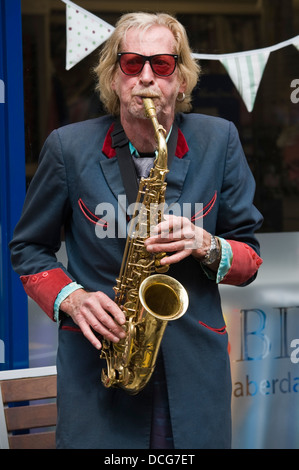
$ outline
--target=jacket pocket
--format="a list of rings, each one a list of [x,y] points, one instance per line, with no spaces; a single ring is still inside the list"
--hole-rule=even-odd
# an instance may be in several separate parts
[[[82,333],[81,329],[79,327],[75,326],[66,325],[62,325],[61,328],[61,330],[66,330],[74,332]]]
[[[81,197],[78,201],[78,204],[81,211],[85,218],[91,222],[96,225],[99,225],[107,228],[108,224],[107,221],[99,217],[92,212],[86,205],[83,201]]]
[[[199,320],[199,324],[212,331],[220,335],[226,334],[227,332],[226,325],[220,328],[215,328],[204,323],[200,321]]]

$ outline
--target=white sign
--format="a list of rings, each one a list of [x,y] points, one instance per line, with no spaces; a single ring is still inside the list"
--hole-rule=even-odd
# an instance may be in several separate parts
[[[222,304],[229,335],[232,381],[233,449],[299,449],[299,241],[299,233],[293,233],[260,234],[261,254],[264,262],[254,283],[244,288],[221,286]]]

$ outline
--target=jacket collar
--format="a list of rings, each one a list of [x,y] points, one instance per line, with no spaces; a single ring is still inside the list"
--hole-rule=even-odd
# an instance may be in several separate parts
[[[114,148],[112,146],[112,139],[111,135],[114,129],[114,122],[110,127],[107,133],[103,144],[102,151],[106,157],[110,159],[116,156],[116,152]],[[176,156],[181,159],[185,156],[189,149],[188,145],[184,136],[180,129],[178,129],[178,134],[177,145],[175,153]]]

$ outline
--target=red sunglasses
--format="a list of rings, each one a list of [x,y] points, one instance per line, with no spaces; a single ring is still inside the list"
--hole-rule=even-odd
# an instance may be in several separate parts
[[[150,56],[146,56],[135,53],[126,52],[117,54],[118,62],[123,73],[130,76],[138,75],[142,70],[146,61],[149,61],[152,70],[156,75],[164,77],[169,76],[174,73],[178,59],[178,55],[172,54],[158,54]]]

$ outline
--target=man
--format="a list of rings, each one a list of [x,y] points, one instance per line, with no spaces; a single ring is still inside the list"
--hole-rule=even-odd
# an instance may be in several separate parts
[[[39,167],[29,189],[21,219],[16,228],[11,246],[13,266],[20,275],[26,291],[53,319],[60,322],[57,364],[58,374],[58,411],[57,444],[58,448],[229,448],[231,435],[230,404],[231,390],[227,335],[221,309],[218,287],[219,282],[244,286],[253,280],[260,264],[259,247],[253,232],[262,224],[262,217],[252,204],[255,186],[234,126],[226,120],[177,112],[189,110],[191,93],[198,79],[199,67],[192,58],[184,28],[170,15],[138,13],[123,15],[103,50],[96,71],[99,77],[98,88],[102,100],[110,114],[104,117],[64,127],[51,133],[43,149]],[[192,208],[192,219],[176,215],[168,215],[155,229],[145,243],[150,253],[168,252],[161,264],[170,264],[169,273],[183,284],[189,295],[189,309],[182,318],[168,325],[163,340],[155,375],[144,390],[134,397],[117,388],[105,389],[100,380],[101,369],[107,365],[99,358],[103,338],[116,343],[125,336],[122,326],[125,322],[124,312],[114,303],[113,287],[119,272],[125,241],[122,236],[98,236],[108,226],[101,202],[115,207],[115,219],[110,220],[119,235],[125,220],[119,206],[120,196],[128,196],[135,181],[127,181],[129,170],[121,170],[119,149],[122,145],[130,153],[128,166],[133,160],[136,168],[135,180],[142,176],[143,162],[153,164],[156,142],[152,123],[145,117],[143,97],[152,97],[159,122],[165,128],[169,147],[169,172],[167,176],[166,201],[167,205],[188,203]],[[55,252],[59,249],[61,226],[64,226],[68,259],[68,269],[56,262]],[[203,203],[203,210],[199,213],[194,210],[197,203]],[[203,229],[197,222],[203,218]]]

